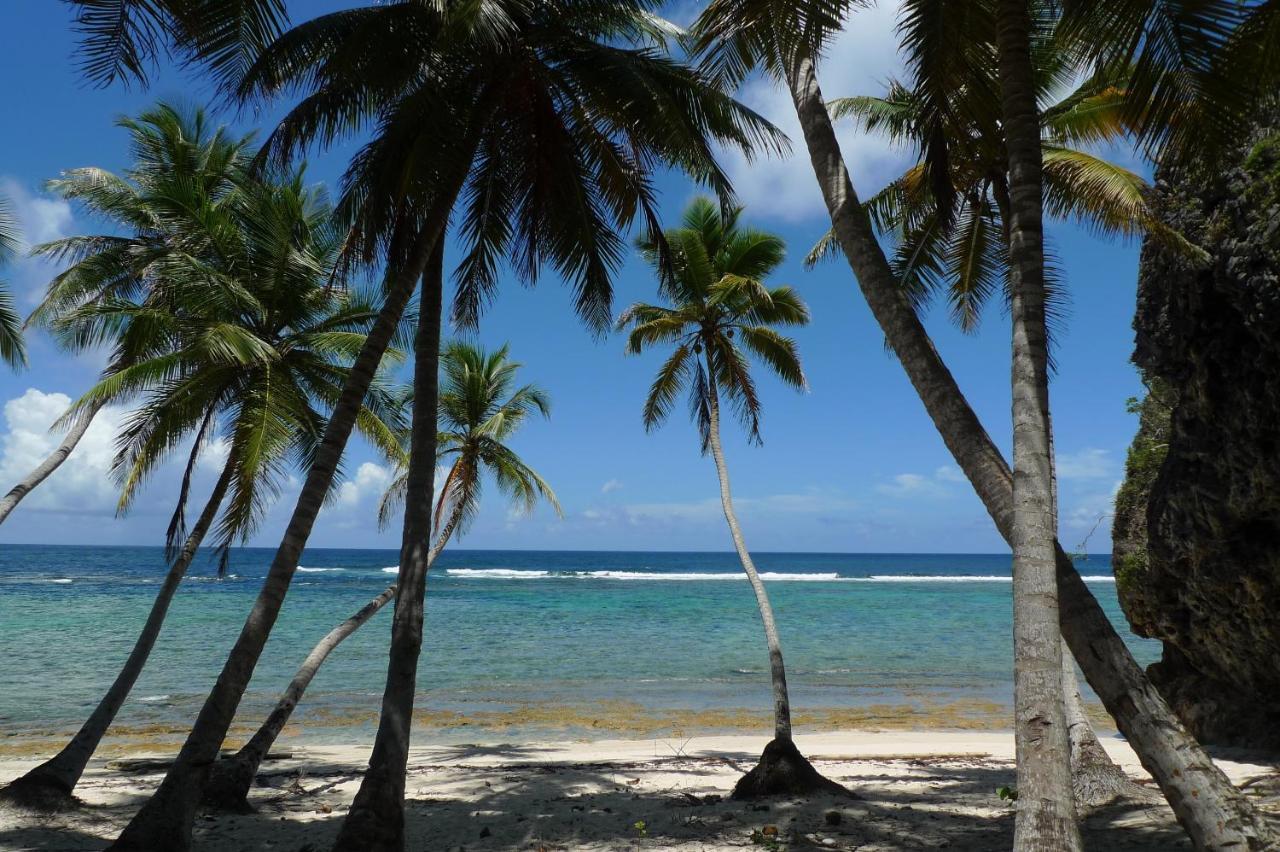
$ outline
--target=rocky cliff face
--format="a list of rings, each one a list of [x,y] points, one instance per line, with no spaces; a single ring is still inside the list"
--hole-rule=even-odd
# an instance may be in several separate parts
[[[1201,265],[1150,243],[1144,248],[1140,276],[1135,359],[1154,390],[1141,407],[1142,428],[1130,453],[1126,482],[1118,498],[1113,536],[1120,598],[1135,632],[1164,641],[1164,656],[1149,673],[1186,723],[1204,742],[1280,748],[1280,120],[1255,134],[1236,156],[1236,166],[1212,178],[1166,169],[1157,184],[1163,217],[1209,254]]]

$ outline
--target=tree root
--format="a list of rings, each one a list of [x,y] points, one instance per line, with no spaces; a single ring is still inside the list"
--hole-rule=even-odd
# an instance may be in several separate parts
[[[247,799],[248,791],[254,780],[252,771],[247,762],[233,756],[216,761],[211,768],[204,790],[203,805],[214,809],[240,813],[247,813],[253,810]]]
[[[1072,783],[1075,802],[1080,813],[1084,814],[1114,802],[1123,800],[1153,803],[1163,800],[1158,792],[1150,790],[1135,782],[1118,766],[1109,761],[1105,763],[1077,763],[1072,769]]]
[[[14,780],[0,789],[0,805],[11,807],[18,810],[48,814],[62,812],[78,808],[81,803],[64,784],[47,775],[35,773],[29,773]]]
[[[839,784],[822,776],[800,752],[792,740],[774,739],[765,748],[757,765],[737,782],[731,797],[740,800],[771,796],[825,794],[849,798],[857,798],[855,794]]]

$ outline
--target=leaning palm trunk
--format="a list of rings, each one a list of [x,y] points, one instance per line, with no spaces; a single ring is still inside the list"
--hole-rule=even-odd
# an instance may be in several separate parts
[[[167,573],[133,649],[115,680],[86,722],[67,745],[55,756],[14,781],[3,790],[4,797],[31,807],[55,808],[67,801],[78,783],[88,763],[140,675],[159,635],[172,600],[197,552],[198,548],[217,515],[227,491],[234,471],[234,461],[229,458],[201,514]]]
[[[1043,249],[1041,135],[1030,46],[1031,20],[1027,0],[1001,0],[998,9],[998,66],[1009,169],[1010,202],[1009,253],[1012,332],[1013,502],[1014,703],[1018,790],[1014,848],[1076,852],[1082,849],[1071,790],[1070,756],[1063,697],[1063,669],[1054,560],[1056,529],[1049,415]]]
[[[323,662],[338,645],[376,615],[395,595],[397,586],[393,584],[328,633],[309,653],[267,719],[250,740],[232,757],[220,760],[213,766],[204,793],[204,803],[217,807],[235,810],[247,809],[247,794],[260,765],[288,721]]]
[[[332,413],[280,545],[259,594],[241,632],[181,751],[156,792],[133,818],[111,848],[119,850],[189,849],[191,841],[191,829],[210,768],[215,760],[278,615],[309,534],[333,482],[336,469],[369,388],[440,233],[452,202],[452,194],[448,204],[439,204],[434,211],[434,227],[428,225],[419,236],[409,261],[392,273],[383,306],[358,355]]]
[[[250,740],[232,757],[218,761],[212,770],[205,792],[205,803],[217,807],[234,810],[248,809],[247,795],[260,766],[289,720],[311,682],[327,658],[342,642],[375,616],[396,594],[398,584],[392,584],[358,611],[330,631],[309,653],[267,719]],[[461,505],[455,509],[428,556],[428,568],[434,562],[460,521],[462,510]]]
[[[72,426],[58,447],[0,500],[0,524],[4,521],[21,500],[63,464],[85,434],[97,413],[105,406],[105,401],[96,401],[77,416]]]
[[[943,440],[1007,542],[1013,536],[1013,474],[946,367],[896,281],[850,181],[810,58],[799,55],[784,58],[786,80],[836,237],[871,310]],[[1064,551],[1055,548],[1061,631],[1089,682],[1163,792],[1197,849],[1264,849],[1271,843],[1272,832],[1182,725],[1139,666]]]
[[[795,794],[819,791],[848,793],[843,787],[821,776],[798,750],[793,741],[789,698],[781,645],[768,595],[746,546],[733,506],[729,477],[720,437],[720,409],[709,350],[707,354],[709,411],[708,443],[717,469],[723,510],[737,554],[754,592],[764,629],[769,655],[775,731],[773,740],[767,745],[758,764],[738,781],[733,793],[735,799],[786,793]]]
[[[419,323],[415,345],[414,402],[404,513],[403,535],[388,670],[378,731],[367,771],[336,840],[334,850],[382,850],[400,852],[404,849],[404,793],[416,684],[417,666],[422,643],[426,579],[429,562],[438,433],[437,421],[444,240],[438,240],[422,280]]]
[[[1062,689],[1064,694],[1066,721],[1068,731],[1073,794],[1078,809],[1094,808],[1108,803],[1121,796],[1143,794],[1149,791],[1141,790],[1108,755],[1097,736],[1087,716],[1075,672],[1075,663],[1063,639]]]

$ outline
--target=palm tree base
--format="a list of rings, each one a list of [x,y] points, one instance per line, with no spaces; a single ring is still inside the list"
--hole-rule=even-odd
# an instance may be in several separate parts
[[[1117,800],[1159,801],[1160,796],[1136,783],[1121,769],[1108,759],[1072,760],[1072,781],[1073,793],[1078,811],[1082,813],[1101,807]]]
[[[765,748],[758,764],[737,782],[731,797],[738,800],[783,795],[827,794],[849,798],[858,798],[855,794],[839,784],[822,776],[802,754],[791,739],[774,739]]]
[[[253,810],[247,799],[248,792],[254,781],[256,773],[247,761],[234,756],[216,761],[212,767],[204,790],[202,804],[213,809],[241,813],[247,813]]]
[[[15,809],[43,813],[56,813],[79,807],[80,802],[63,782],[47,774],[33,771],[14,780],[0,789],[0,807],[6,806]]]

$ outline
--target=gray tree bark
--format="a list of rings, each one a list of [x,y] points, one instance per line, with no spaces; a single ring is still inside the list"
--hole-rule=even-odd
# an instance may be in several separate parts
[[[105,406],[105,402],[97,402],[88,408],[76,419],[58,447],[20,482],[11,488],[0,501],[0,523],[1,525],[22,499],[62,465],[83,437],[97,413]]]
[[[1018,795],[1014,848],[1074,852],[1082,850],[1071,785],[1070,756],[1064,704],[1054,545],[1056,538],[1049,412],[1043,251],[1041,133],[1030,48],[1031,20],[1027,0],[1001,0],[997,9],[998,68],[1009,171],[1010,211],[1009,246],[1012,335],[1013,502],[1014,512],[1012,533],[1014,620],[1015,734]]]
[[[193,560],[201,543],[219,512],[234,472],[234,460],[229,457],[201,514],[167,573],[134,646],[120,672],[93,712],[68,744],[56,755],[9,784],[0,795],[20,803],[41,808],[58,806],[71,796],[87,765],[139,677],[158,638],[172,600]]]
[[[1062,687],[1064,696],[1070,751],[1073,795],[1078,809],[1094,808],[1106,804],[1123,795],[1138,794],[1140,790],[1106,752],[1088,719],[1075,671],[1075,663],[1063,639]]]
[[[782,56],[786,82],[801,124],[808,153],[839,243],[863,295],[941,437],[1006,540],[1012,537],[1013,515],[1012,472],[973,411],[899,287],[851,183],[809,56]],[[1186,730],[1134,660],[1124,642],[1060,546],[1055,551],[1061,630],[1088,681],[1159,786],[1197,849],[1261,850],[1274,843],[1272,832]]]
[[[415,347],[414,386],[415,394],[405,500],[403,534],[388,669],[379,726],[368,768],[334,845],[334,850],[375,850],[379,852],[399,852],[404,849],[404,795],[416,684],[417,666],[422,644],[425,592],[434,503],[434,477],[437,449],[437,416],[443,277],[444,236],[438,240],[422,280],[419,323]]]

